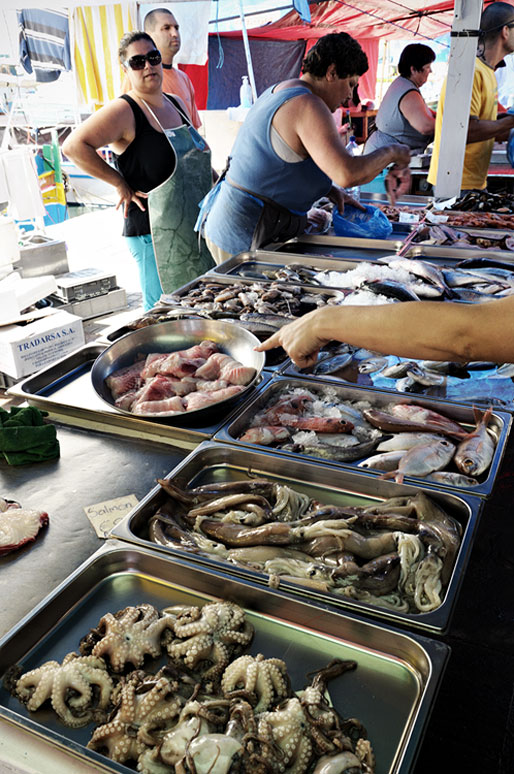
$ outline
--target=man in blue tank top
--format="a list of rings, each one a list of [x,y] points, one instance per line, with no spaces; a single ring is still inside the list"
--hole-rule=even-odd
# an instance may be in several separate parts
[[[384,147],[366,156],[351,156],[344,148],[331,113],[350,100],[361,75],[368,70],[367,58],[358,42],[345,33],[327,34],[320,39],[304,59],[301,76],[272,86],[261,95],[251,109],[235,141],[226,176],[202,203],[200,220],[210,251],[218,264],[231,255],[252,249],[257,249],[273,241],[289,239],[303,232],[306,225],[306,213],[317,199],[328,195],[341,207],[342,192],[338,187],[349,188],[371,181],[385,167],[392,163],[403,169],[409,165],[409,149],[400,143]]]

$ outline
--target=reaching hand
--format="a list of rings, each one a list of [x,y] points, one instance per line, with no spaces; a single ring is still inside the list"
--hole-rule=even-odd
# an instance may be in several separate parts
[[[319,317],[320,310],[315,310],[283,327],[262,343],[254,348],[258,351],[265,351],[282,346],[294,363],[300,368],[305,368],[316,363],[319,350],[331,339],[325,339],[317,333],[315,324]]]

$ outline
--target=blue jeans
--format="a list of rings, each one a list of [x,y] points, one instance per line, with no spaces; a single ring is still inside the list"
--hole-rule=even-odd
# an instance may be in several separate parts
[[[161,285],[156,263],[151,234],[147,234],[139,236],[129,236],[125,237],[130,251],[137,263],[143,297],[143,303],[144,311],[148,311],[158,302],[163,291]]]

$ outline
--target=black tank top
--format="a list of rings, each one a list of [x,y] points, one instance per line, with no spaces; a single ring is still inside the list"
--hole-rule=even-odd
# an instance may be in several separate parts
[[[135,138],[121,155],[115,155],[115,165],[126,181],[133,189],[148,192],[162,183],[171,175],[174,169],[175,158],[169,142],[164,134],[154,129],[150,124],[141,108],[129,95],[124,94],[120,97],[128,102],[133,112],[135,120]],[[146,208],[144,212],[133,202],[129,205],[127,217],[124,219],[123,236],[140,236],[150,233],[150,227],[147,200],[142,200]],[[179,108],[175,101],[170,95],[166,95],[177,109]]]

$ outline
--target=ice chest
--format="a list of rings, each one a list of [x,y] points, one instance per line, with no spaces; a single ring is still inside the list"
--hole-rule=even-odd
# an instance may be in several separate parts
[[[84,344],[84,335],[82,319],[75,315],[62,311],[34,321],[28,324],[14,324],[0,328],[0,370],[13,378],[21,378],[50,365]]]

